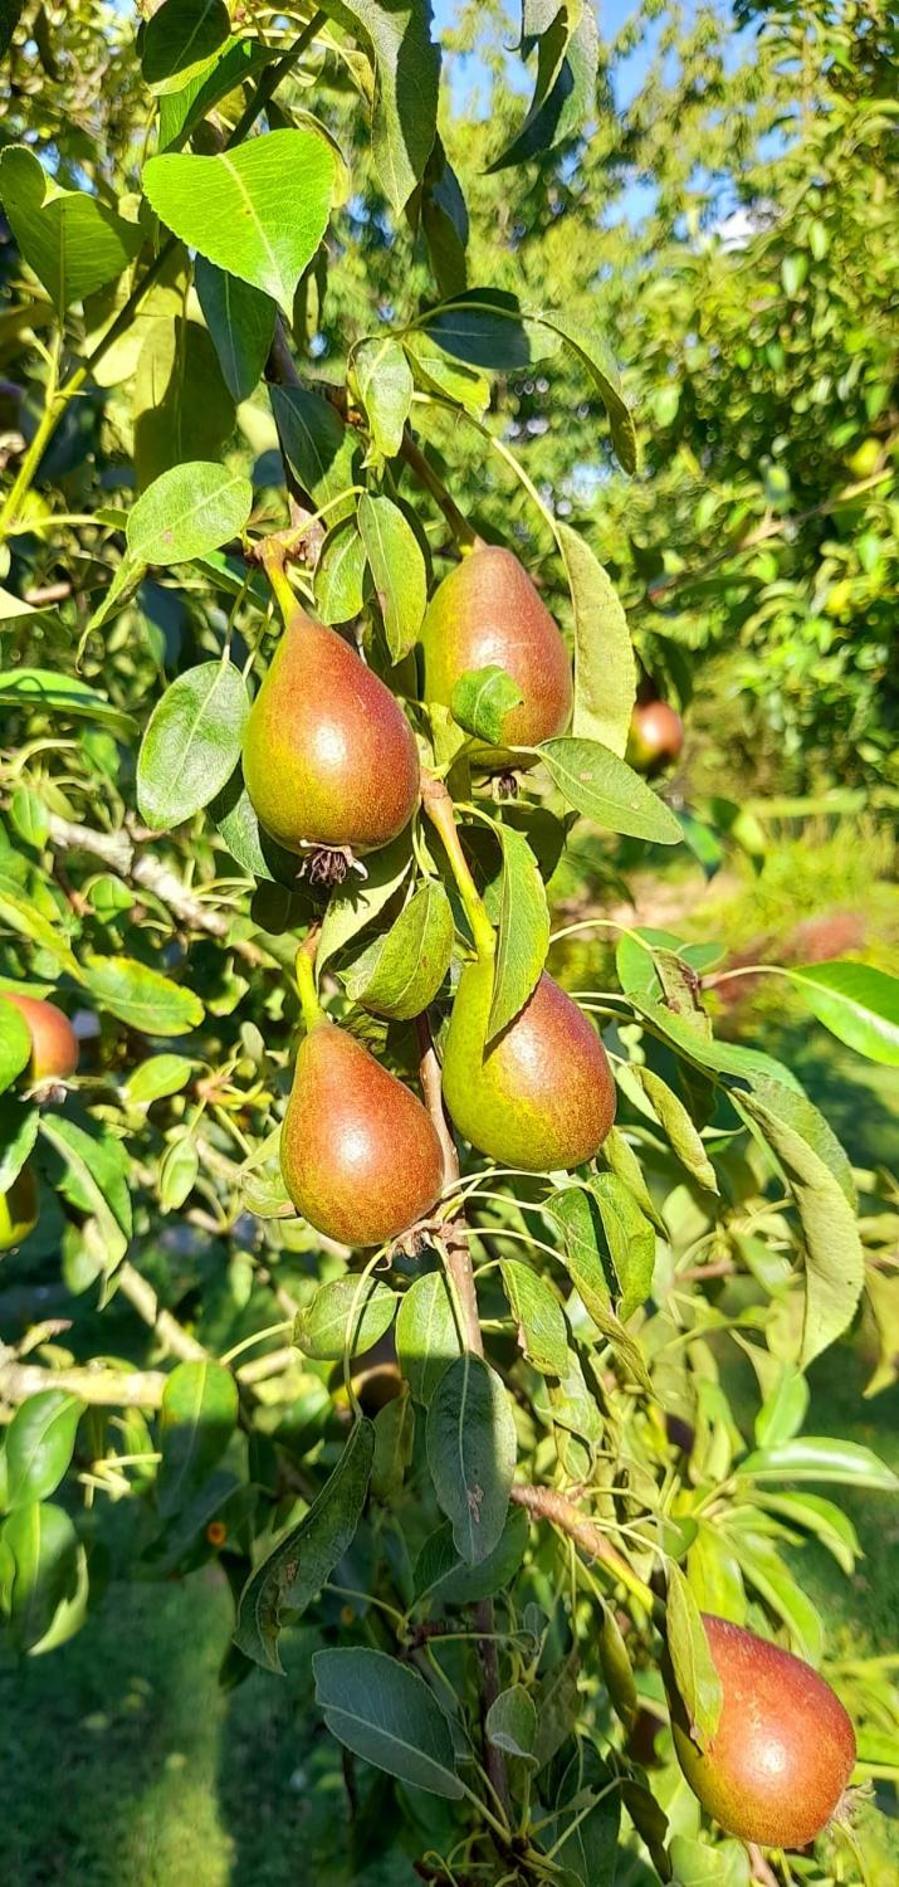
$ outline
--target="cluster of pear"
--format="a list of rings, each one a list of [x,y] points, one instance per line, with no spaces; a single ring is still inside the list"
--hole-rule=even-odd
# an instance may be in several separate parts
[[[722,1707],[716,1732],[706,1749],[699,1748],[667,1670],[675,1749],[686,1780],[706,1810],[727,1833],[762,1846],[795,1849],[810,1844],[837,1813],[856,1760],[856,1742],[851,1719],[830,1686],[809,1664],[745,1629],[716,1616],[703,1615],[707,1638],[721,1687]]]
[[[65,1080],[76,1071],[79,1057],[78,1039],[70,1022],[60,1009],[48,1001],[9,990],[0,990],[0,999],[14,1006],[24,1018],[31,1040],[31,1055],[25,1076],[32,1085],[53,1080]],[[22,1168],[9,1189],[0,1195],[0,1254],[21,1243],[35,1227],[38,1215],[38,1196],[36,1179],[32,1168],[27,1165]]]
[[[276,585],[288,623],[249,715],[242,758],[247,789],[261,825],[289,851],[327,846],[364,853],[386,845],[404,829],[418,804],[421,786],[418,752],[412,729],[395,697],[338,633],[310,619],[281,583]],[[373,1246],[398,1236],[425,1217],[437,1202],[444,1178],[442,1149],[433,1122],[420,1100],[320,1008],[309,961],[301,954],[298,970],[306,1026],[281,1135],[281,1163],[288,1191],[299,1211],[323,1234],[345,1243]],[[491,1042],[488,1031],[493,985],[492,949],[481,948],[459,983],[446,1041],[443,1077],[446,1104],[459,1133],[500,1164],[536,1172],[573,1168],[593,1157],[615,1118],[615,1085],[598,1033],[571,1000],[545,973],[518,1017]],[[566,728],[573,704],[570,661],[558,628],[518,560],[506,549],[480,544],[438,586],[421,630],[426,699],[449,706],[456,681],[467,671],[496,664],[517,682],[522,701],[505,715],[498,745],[474,744],[471,756],[480,767],[501,767],[515,760],[514,748],[534,745]]]

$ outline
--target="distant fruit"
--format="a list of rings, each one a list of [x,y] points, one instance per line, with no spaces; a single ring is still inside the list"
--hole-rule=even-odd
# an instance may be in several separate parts
[[[574,1003],[545,972],[519,1015],[487,1047],[487,1035],[493,987],[493,962],[481,957],[464,968],[455,999],[446,1040],[443,1067],[443,1089],[447,1107],[457,1129],[473,1146],[503,1165],[543,1172],[573,1168],[592,1158],[614,1123],[616,1086],[597,1030]]]
[[[38,1193],[34,1172],[27,1166],[20,1171],[7,1192],[0,1194],[0,1254],[4,1253],[23,1242],[36,1225],[38,1216]]]
[[[432,1209],[442,1187],[442,1151],[431,1117],[416,1096],[351,1035],[322,1015],[309,1029],[297,1053],[293,1085],[281,1132],[281,1167],[287,1190],[298,1211],[322,1234],[351,1246],[379,1245],[406,1232]]]
[[[684,739],[684,728],[680,715],[668,704],[659,699],[637,704],[633,712],[627,752],[628,762],[640,772],[650,772],[676,760],[682,751]]]
[[[243,768],[247,791],[261,824],[283,847],[298,853],[306,847],[348,848],[360,854],[385,846],[406,827],[419,797],[419,758],[413,732],[394,696],[338,633],[316,622],[295,606],[250,713],[244,737]]]
[[[881,456],[881,444],[876,438],[870,437],[862,441],[846,461],[847,466],[855,479],[862,480],[872,476],[876,469]]]
[[[464,673],[492,666],[501,667],[519,686],[523,703],[507,711],[502,724],[502,745],[474,742],[470,752],[479,765],[497,768],[526,763],[508,750],[514,746],[533,746],[564,731],[570,719],[573,693],[570,658],[558,627],[520,561],[506,548],[483,544],[475,548],[443,579],[430,602],[422,630],[425,700],[450,707],[455,684]]]
[[[31,1036],[32,1052],[28,1077],[35,1082],[53,1079],[64,1080],[76,1071],[79,1058],[79,1042],[71,1023],[59,1008],[46,1000],[3,989],[0,997],[15,1006],[23,1016]]]
[[[714,1616],[703,1617],[713,1661],[721,1681],[723,1702],[718,1728],[707,1750],[701,1751],[689,1733],[681,1704],[674,1698],[672,1712],[675,1747],[683,1773],[705,1809],[727,1833],[768,1847],[802,1848],[815,1839],[837,1810],[857,1757],[852,1721],[831,1688],[808,1664],[746,1630]]]

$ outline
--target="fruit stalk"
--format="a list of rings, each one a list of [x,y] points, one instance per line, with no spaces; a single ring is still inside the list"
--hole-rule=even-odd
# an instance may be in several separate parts
[[[319,999],[315,981],[314,961],[318,930],[310,933],[297,953],[295,961],[295,976],[302,1014],[307,1031],[311,1031],[325,1020],[325,1014]]]
[[[463,548],[473,548],[479,541],[474,529],[456,504],[425,456],[414,440],[407,426],[404,432],[400,454],[418,480],[433,498],[444,516],[457,543]]]
[[[460,841],[451,797],[443,782],[423,772],[421,783],[422,804],[443,843],[471,928],[478,958],[493,959],[496,949],[495,933],[465,857]]]

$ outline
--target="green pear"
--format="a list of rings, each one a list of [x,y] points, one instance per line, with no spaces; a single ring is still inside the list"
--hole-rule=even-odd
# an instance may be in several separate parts
[[[501,1165],[543,1172],[574,1168],[593,1157],[614,1123],[616,1099],[613,1076],[599,1036],[586,1016],[545,972],[522,1010],[488,1047],[487,1034],[493,987],[493,961],[484,955],[463,970],[450,1019],[443,1062],[443,1093],[455,1127],[472,1145]]]
[[[480,543],[443,579],[430,602],[422,628],[425,700],[450,707],[454,685],[465,672],[498,665],[518,684],[523,703],[507,711],[502,723],[502,746],[475,742],[470,751],[477,765],[494,768],[525,763],[508,750],[514,746],[533,746],[564,731],[570,719],[573,693],[570,658],[559,630],[520,561],[505,548]]]
[[[36,1225],[38,1216],[38,1195],[34,1172],[26,1165],[19,1173],[8,1190],[0,1195],[0,1255],[22,1243]]]
[[[431,1211],[441,1191],[443,1173],[442,1150],[427,1109],[403,1083],[382,1067],[365,1046],[321,1013],[312,1022],[298,1050],[292,1089],[281,1132],[280,1161],[286,1188],[297,1210],[322,1234],[353,1247],[379,1245],[406,1232]]]
[[[413,732],[394,696],[338,633],[312,620],[297,605],[292,611],[268,671],[250,711],[244,736],[243,769],[248,794],[263,828],[286,849],[299,853],[307,846],[349,848],[359,854],[384,847],[403,830],[413,813],[419,794],[419,757]]]

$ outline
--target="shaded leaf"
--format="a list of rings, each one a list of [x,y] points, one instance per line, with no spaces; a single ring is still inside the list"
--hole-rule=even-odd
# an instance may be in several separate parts
[[[86,1406],[78,1397],[62,1390],[50,1388],[28,1398],[16,1411],[6,1435],[6,1488],[2,1503],[8,1512],[44,1500],[55,1491],[67,1472],[73,1455],[77,1426]]]
[[[328,1729],[355,1754],[406,1783],[452,1800],[461,1798],[464,1790],[456,1774],[453,1744],[449,1723],[429,1687],[418,1673],[380,1651],[356,1646],[318,1651],[313,1658],[317,1701],[323,1710]]]
[[[421,1013],[434,1000],[449,967],[454,938],[454,922],[451,904],[441,881],[430,878],[421,884],[388,932],[363,953],[346,977],[346,990],[352,1001],[392,1019],[408,1020]]]
[[[462,1348],[451,1298],[443,1271],[436,1270],[424,1274],[413,1281],[401,1300],[396,1327],[396,1343],[400,1368],[415,1399],[426,1406],[431,1402],[438,1384],[450,1362],[461,1355]]]
[[[238,1412],[238,1388],[233,1374],[220,1364],[204,1360],[180,1362],[167,1379],[163,1393],[159,1430],[159,1444],[162,1456],[157,1478],[157,1500],[160,1513],[167,1518],[178,1512],[198,1491],[221,1457],[235,1429]]]
[[[685,1575],[675,1562],[669,1562],[667,1576],[666,1638],[678,1691],[686,1710],[692,1737],[704,1749],[713,1738],[718,1725],[722,1704],[721,1684],[712,1657],[700,1612]]]
[[[404,514],[391,499],[365,493],[359,501],[357,517],[383,619],[389,652],[393,661],[398,662],[409,652],[418,638],[427,603],[427,577],[424,558],[417,536]]]
[[[428,1462],[439,1504],[452,1523],[455,1544],[462,1558],[471,1565],[486,1558],[502,1535],[517,1452],[515,1427],[508,1395],[499,1376],[478,1357],[466,1352],[448,1366],[440,1380],[429,1405],[426,1434]]]
[[[320,1285],[309,1305],[300,1311],[295,1320],[292,1341],[307,1356],[320,1360],[340,1360],[345,1354],[352,1356],[371,1348],[389,1329],[397,1309],[397,1294],[379,1280],[351,1275],[331,1280]]]

